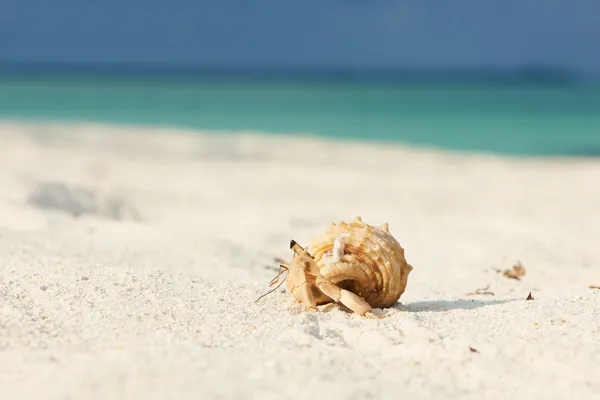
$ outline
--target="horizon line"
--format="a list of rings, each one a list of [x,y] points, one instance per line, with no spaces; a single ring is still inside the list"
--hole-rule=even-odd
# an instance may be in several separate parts
[[[482,66],[430,66],[416,67],[400,66],[302,65],[248,64],[244,65],[224,64],[186,64],[158,63],[106,62],[93,63],[89,62],[28,62],[0,60],[0,76],[15,75],[19,76],[28,75],[40,76],[44,75],[95,76],[110,76],[178,78],[253,78],[273,80],[284,79],[305,79],[354,80],[415,81],[459,81],[478,82],[503,81],[559,83],[575,83],[585,81],[593,81],[599,77],[583,74],[571,69],[552,65],[532,64],[514,67]]]

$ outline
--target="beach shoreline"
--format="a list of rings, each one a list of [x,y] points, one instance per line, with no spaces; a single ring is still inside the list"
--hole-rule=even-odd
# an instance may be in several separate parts
[[[320,397],[353,398],[489,398],[528,397],[593,399],[600,393],[600,291],[589,286],[600,285],[600,184],[600,158],[518,157],[307,137],[267,135],[249,132],[224,136],[191,130],[79,123],[19,123],[0,120],[0,397],[5,398],[181,398],[309,398]],[[277,291],[254,304],[255,299],[266,291],[277,267],[276,258],[290,258],[289,239],[303,244],[333,221],[350,220],[359,215],[369,224],[389,223],[390,230],[405,249],[407,261],[414,266],[404,295],[383,320],[367,320],[334,306],[323,306],[318,313],[302,311],[287,292]],[[501,272],[521,261],[527,272],[520,280],[506,278]]]

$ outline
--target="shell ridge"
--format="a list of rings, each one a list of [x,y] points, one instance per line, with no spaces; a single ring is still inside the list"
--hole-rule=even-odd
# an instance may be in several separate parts
[[[391,286],[396,279],[392,279],[395,275],[393,269],[393,260],[389,253],[389,243],[387,243],[387,237],[379,234],[379,229],[367,226],[366,228],[362,229],[356,237],[357,245],[361,254],[374,265],[379,275],[378,281],[382,283],[378,286],[374,297],[368,300],[375,306],[386,304],[390,301],[389,298],[397,295],[395,288]]]
[[[380,247],[380,252],[374,252],[368,251],[369,255],[373,254],[380,271],[381,271],[383,283],[383,288],[379,291],[379,295],[376,301],[377,303],[386,302],[389,296],[395,296],[396,292],[392,288],[394,272],[392,269],[395,264],[393,258],[390,257],[388,244],[385,237],[381,237],[373,231],[374,235],[368,235],[365,238],[365,245],[371,243],[367,248],[372,248],[376,246]]]
[[[349,246],[348,245],[349,249],[348,253],[354,256],[355,260],[356,260],[355,265],[357,269],[361,270],[367,281],[362,284],[370,287],[369,282],[375,282],[375,287],[368,290],[379,292],[383,289],[383,281],[381,272],[379,266],[376,261],[369,258],[364,255],[364,253],[360,252],[360,249],[354,246]]]
[[[357,247],[349,243],[345,243],[345,253],[340,261],[324,265],[322,271],[323,276],[330,281],[334,280],[339,281],[337,278],[342,275],[349,279],[353,280],[360,287],[362,292],[380,292],[382,289],[382,280],[378,275],[378,271],[379,267],[375,261],[369,258]],[[321,263],[324,263],[321,258]]]
[[[339,282],[339,276],[343,276],[347,279],[353,280],[363,293],[368,293],[369,300],[375,300],[373,295],[382,291],[385,280],[382,278],[379,266],[376,261],[371,259],[360,247],[360,241],[363,240],[360,236],[360,224],[353,223],[346,225],[345,229],[329,228],[325,235],[318,237],[313,245],[315,257],[318,265],[323,267],[327,266],[327,269],[321,270],[325,278],[331,281],[335,280]],[[333,249],[332,241],[335,242],[339,236],[346,234],[344,240],[344,258],[338,262],[327,262],[331,260],[328,256]]]

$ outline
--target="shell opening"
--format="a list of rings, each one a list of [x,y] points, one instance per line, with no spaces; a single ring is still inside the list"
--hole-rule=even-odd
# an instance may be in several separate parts
[[[354,293],[359,294],[360,283],[353,279],[345,279],[347,280],[343,280],[336,283],[336,286],[340,288],[340,289],[344,289]]]

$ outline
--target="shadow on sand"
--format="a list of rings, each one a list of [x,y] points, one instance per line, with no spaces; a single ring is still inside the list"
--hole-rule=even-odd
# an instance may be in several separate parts
[[[394,308],[404,311],[413,312],[444,312],[450,310],[461,309],[465,310],[478,308],[487,306],[491,306],[511,302],[521,300],[523,299],[490,300],[488,301],[473,299],[458,299],[456,300],[445,300],[423,301],[404,304],[398,303]]]

